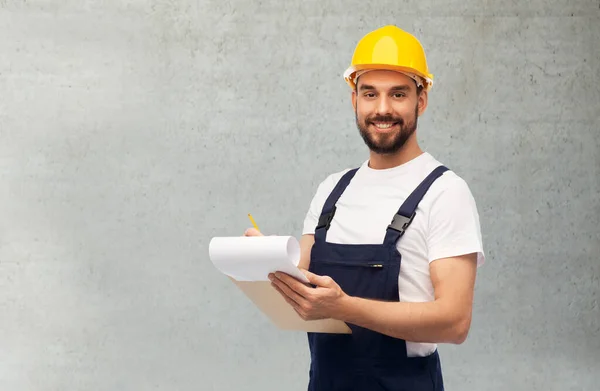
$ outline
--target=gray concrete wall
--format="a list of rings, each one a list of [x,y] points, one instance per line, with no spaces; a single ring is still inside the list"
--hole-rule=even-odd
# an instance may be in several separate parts
[[[261,1],[0,1],[0,389],[11,391],[56,390],[305,390],[309,355],[304,334],[277,331],[209,262],[207,246],[212,235],[240,235],[249,224],[246,214],[251,211],[264,232],[299,236],[303,217],[318,182],[331,172],[359,164],[368,156],[354,124],[347,87],[340,78],[360,37],[374,28],[393,23],[420,36],[437,80],[418,134],[423,146],[467,180],[478,202],[488,260],[478,276],[472,331],[465,345],[440,347],[448,390],[597,390],[600,374],[600,8],[598,0],[564,0],[516,2],[462,1]]]

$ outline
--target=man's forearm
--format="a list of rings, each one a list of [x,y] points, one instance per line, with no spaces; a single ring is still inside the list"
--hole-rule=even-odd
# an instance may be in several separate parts
[[[397,302],[383,302],[354,297],[346,296],[340,304],[339,309],[335,315],[340,320],[384,334],[409,341],[414,342],[441,343],[450,343],[459,344],[465,341],[470,325],[470,315],[464,315],[465,311],[459,311],[443,302],[438,301],[419,303]]]

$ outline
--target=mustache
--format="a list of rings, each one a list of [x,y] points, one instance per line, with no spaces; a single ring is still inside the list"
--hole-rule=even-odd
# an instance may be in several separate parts
[[[404,123],[403,119],[399,117],[394,117],[390,115],[385,116],[381,116],[377,115],[366,119],[367,124],[368,123],[381,122],[390,122],[397,123],[401,125],[405,124]]]

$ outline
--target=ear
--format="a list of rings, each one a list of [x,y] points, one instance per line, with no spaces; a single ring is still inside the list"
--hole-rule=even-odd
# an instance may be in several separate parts
[[[428,101],[428,91],[424,90],[423,89],[421,93],[418,97],[418,115],[421,116],[425,111],[427,107]]]
[[[352,90],[351,98],[352,104],[354,111],[355,113],[356,111],[357,105],[356,107],[357,101],[357,93],[355,88],[354,90]]]

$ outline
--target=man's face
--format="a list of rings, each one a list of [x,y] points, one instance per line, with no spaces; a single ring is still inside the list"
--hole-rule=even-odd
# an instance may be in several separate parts
[[[392,71],[378,70],[368,72],[359,77],[357,88],[352,97],[355,110],[357,126],[364,141],[372,152],[383,154],[392,154],[399,150],[416,130],[418,117],[424,111],[427,101],[427,92],[423,91],[418,96],[416,83],[406,75]]]

